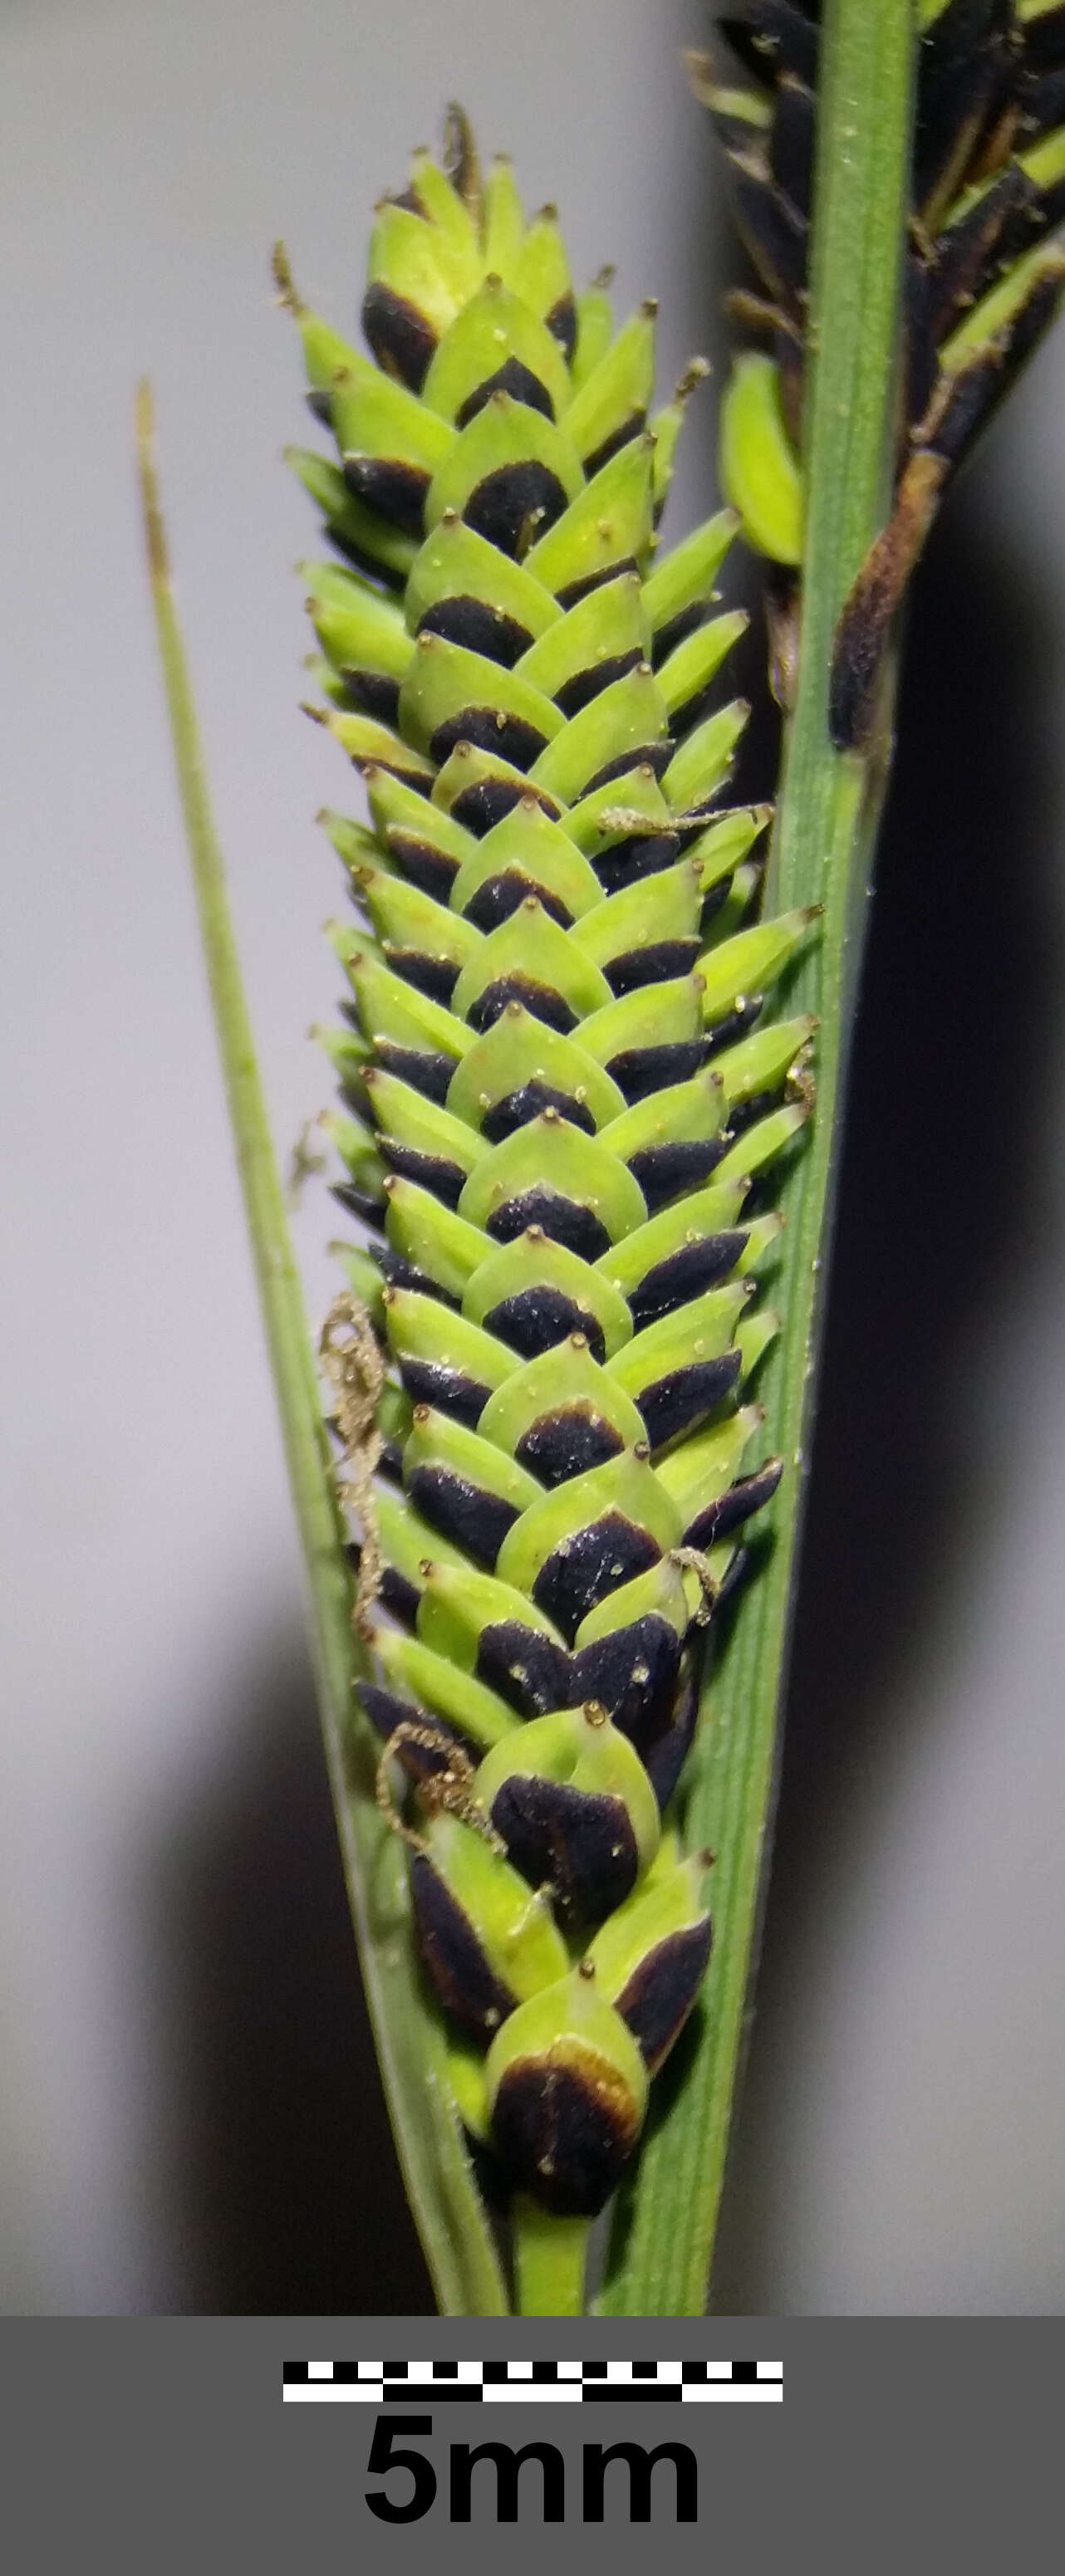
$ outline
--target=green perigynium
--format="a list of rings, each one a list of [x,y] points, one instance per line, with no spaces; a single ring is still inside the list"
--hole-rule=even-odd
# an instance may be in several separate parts
[[[363,315],[369,358],[300,306],[281,258],[278,275],[301,329],[312,409],[333,431],[337,456],[294,455],[336,553],[302,568],[318,645],[322,719],[365,780],[371,822],[324,817],[347,871],[356,914],[331,933],[350,987],[342,1025],[325,1036],[344,1099],[328,1123],[345,1173],[337,1193],[377,1240],[340,1249],[349,1286],[368,1309],[386,1361],[374,1519],[383,1565],[373,1678],[360,1693],[386,1754],[381,1790],[410,1846],[411,1929],[451,2034],[456,2101],[506,2187],[566,2221],[597,2212],[638,2143],[652,2078],[696,1999],[711,1942],[703,1856],[683,1856],[684,1779],[707,1616],[743,1571],[742,1527],[773,1494],[782,1468],[762,1454],[752,1380],[775,1323],[758,1298],[758,1270],[777,1233],[769,1176],[808,1118],[810,1018],[769,1019],[763,1004],[812,932],[808,910],[759,921],[757,845],[767,812],[722,804],[746,709],[716,702],[719,669],[743,621],[718,609],[713,589],[735,522],[723,511],[667,553],[656,538],[682,406],[698,371],[653,412],[653,306],[614,330],[603,283],[575,295],[553,209],[526,222],[505,160],[481,178],[466,127],[454,119],[447,167],[417,154],[407,190],[377,208]]]

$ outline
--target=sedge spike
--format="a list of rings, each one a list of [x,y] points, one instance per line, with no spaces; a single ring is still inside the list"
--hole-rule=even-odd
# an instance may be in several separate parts
[[[1065,242],[1054,234],[1065,216],[1065,7],[1060,0],[919,0],[910,218],[902,275],[902,371],[892,511],[845,603],[836,639],[830,711],[833,740],[840,751],[867,749],[875,727],[885,655],[908,581],[943,497],[1054,318],[1065,294]],[[737,224],[761,292],[734,297],[735,316],[762,345],[738,354],[721,412],[721,478],[747,538],[770,562],[775,627],[801,561],[803,540],[800,456],[808,355],[806,340],[821,11],[789,0],[742,0],[722,25],[723,52],[689,57],[691,80],[723,144]]]
[[[812,1020],[766,1007],[818,925],[809,909],[761,919],[759,841],[769,812],[722,803],[746,709],[717,699],[718,672],[743,620],[718,608],[714,584],[737,521],[723,510],[667,553],[657,548],[677,429],[699,367],[654,411],[654,306],[646,303],[614,333],[604,278],[575,294],[553,208],[526,220],[506,161],[481,172],[464,120],[454,114],[444,164],[416,154],[407,189],[377,207],[362,318],[369,358],[302,305],[281,251],[275,275],[302,338],[311,409],[337,451],[293,453],[334,552],[300,567],[317,644],[318,716],[365,781],[370,822],[325,815],[356,910],[329,933],[348,982],[342,1025],[325,1036],[343,1104],[324,1121],[341,1166],[335,1194],[371,1237],[339,1248],[348,1291],[326,1346],[335,1396],[338,1356],[372,1330],[381,1388],[371,1431],[359,1389],[357,1439],[337,1404],[346,1488],[357,1495],[375,1669],[359,1696],[379,1741],[381,1805],[407,1846],[411,1934],[448,2035],[455,2104],[514,2212],[518,2298],[580,2304],[579,2244],[637,2149],[653,2078],[697,1998],[711,1944],[705,1855],[684,1849],[685,1763],[697,1721],[700,1669],[719,1606],[744,1573],[746,1524],[773,1498],[782,1462],[762,1454],[752,1378],[775,1327],[757,1289],[776,1235],[770,1174],[797,1147],[812,1104]]]
[[[1065,0],[736,0],[691,76],[723,139],[754,283],[730,299],[746,338],[721,410],[723,509],[665,554],[657,546],[677,437],[703,361],[653,410],[654,304],[613,330],[607,269],[575,294],[553,207],[527,221],[505,160],[482,173],[464,117],[452,110],[442,165],[419,151],[406,190],[377,206],[362,317],[369,358],[304,306],[280,245],[274,282],[302,337],[310,409],[336,446],[289,451],[332,552],[300,567],[317,644],[313,715],[363,776],[370,820],[323,813],[356,909],[328,931],[348,987],[338,1026],[317,1031],[341,1092],[322,1120],[361,1239],[336,1246],[345,1281],[320,1338],[324,1412],[263,1108],[166,558],[146,403],[138,430],[150,582],[200,920],[308,1583],[328,1758],[370,2007],[408,2195],[446,2313],[506,2314],[498,2219],[507,2207],[515,2313],[581,2314],[588,2227],[623,2178],[597,2306],[622,2314],[702,2313],[749,1995],[819,1328],[820,1280],[872,847],[890,754],[896,611],[945,489],[1061,303],[1065,276]],[[744,620],[719,609],[714,581],[737,528],[765,558],[772,683],[786,716],[778,809],[723,804],[747,708],[717,699],[718,675]],[[666,2115],[644,2133],[656,2073],[703,1995]],[[714,1969],[706,1885],[716,1843]]]

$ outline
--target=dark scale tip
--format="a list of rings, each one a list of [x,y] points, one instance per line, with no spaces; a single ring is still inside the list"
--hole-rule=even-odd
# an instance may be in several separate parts
[[[715,1598],[715,1611],[720,1611],[736,1593],[750,1568],[754,1551],[743,1544],[737,1544],[730,1555],[724,1574],[719,1583]]]
[[[614,2191],[638,2135],[639,2120],[629,2095],[618,2083],[594,2082],[592,2074],[567,2063],[543,2063],[531,2058],[515,2062],[500,2081],[493,2112],[492,2130],[507,2172],[518,2186],[555,2216],[595,2217]]]
[[[409,1877],[416,1936],[421,1959],[442,2007],[462,2030],[476,2039],[490,2039],[516,2002],[504,1984],[495,1976],[473,1928],[426,1854],[411,1854]]]
[[[357,1683],[357,1697],[379,1736],[386,1744],[398,1727],[414,1724],[440,1740],[438,1744],[419,1743],[406,1736],[396,1750],[396,1758],[407,1775],[416,1782],[430,1780],[449,1767],[456,1745],[464,1751],[471,1750],[457,1732],[434,1714],[374,1683]]]
[[[504,872],[483,882],[465,907],[464,917],[487,934],[519,910],[525,900],[534,899],[564,929],[571,928],[573,916],[560,898],[515,867],[508,867]]]
[[[455,595],[437,602],[425,612],[417,630],[419,634],[432,633],[509,669],[519,660],[532,641],[530,633],[514,618],[481,599],[464,595]]]
[[[632,1580],[658,1562],[662,1552],[652,1534],[612,1508],[583,1530],[574,1533],[548,1556],[534,1581],[533,1596],[538,1605],[570,1641],[584,1617],[607,1595]]]
[[[814,99],[812,91],[790,75],[778,87],[769,139],[770,166],[775,184],[795,218],[804,223],[809,217],[812,185],[814,132]]]
[[[586,478],[590,480],[625,446],[644,432],[647,420],[646,410],[636,408],[601,444],[582,460]]]
[[[764,996],[757,995],[738,1004],[736,1008],[707,1030],[704,1039],[704,1060],[708,1062],[720,1051],[735,1044],[756,1025],[764,1004]]]
[[[534,1888],[550,1885],[559,1919],[569,1926],[601,1921],[619,1905],[635,1884],[639,1862],[634,1832],[623,1800],[609,1795],[585,1791],[531,1774],[513,1774],[500,1784],[491,1807],[492,1824],[506,1843],[509,1859]]]
[[[724,1494],[710,1503],[695,1518],[685,1533],[686,1543],[701,1549],[709,1548],[730,1533],[772,1498],[780,1483],[783,1467],[781,1459],[771,1459],[758,1471],[733,1483]]]
[[[381,1149],[395,1173],[425,1189],[451,1209],[456,1209],[467,1177],[463,1168],[442,1158],[415,1149],[381,1134],[379,1141]]]
[[[677,1694],[671,1723],[642,1757],[660,1810],[664,1812],[675,1789],[692,1741],[698,1714],[698,1686],[697,1665],[702,1660],[688,1653]]]
[[[506,1535],[519,1515],[514,1505],[489,1490],[476,1487],[470,1480],[442,1465],[425,1462],[409,1470],[406,1486],[411,1502],[433,1526],[492,1569]]]
[[[354,710],[366,713],[377,721],[394,728],[398,720],[399,685],[396,680],[380,673],[344,667],[341,674],[348,705]]]
[[[420,539],[424,531],[424,502],[431,478],[425,471],[403,460],[350,455],[343,459],[344,476],[349,488],[357,498],[402,532]]]
[[[395,748],[385,756],[379,755],[369,762],[358,752],[352,754],[352,765],[366,776],[375,769],[393,777],[414,793],[429,799],[433,782],[422,764],[415,766],[413,757],[397,739]],[[326,722],[325,714],[315,714],[315,721]],[[314,714],[314,710],[307,708],[306,712]]]
[[[436,728],[429,746],[432,759],[441,767],[458,744],[464,742],[496,755],[518,770],[528,770],[546,747],[546,736],[527,720],[491,707],[468,706],[445,720]]]
[[[430,1054],[406,1048],[378,1036],[374,1041],[375,1057],[382,1070],[389,1072],[438,1105],[445,1105],[454,1070],[454,1060],[443,1054]]]
[[[582,576],[558,589],[556,596],[559,607],[565,611],[576,605],[593,591],[618,578],[622,575],[638,571],[635,557],[629,556]]]
[[[441,1363],[401,1356],[398,1364],[403,1387],[413,1402],[429,1404],[474,1429],[489,1398],[490,1389],[459,1370]]]
[[[682,1193],[700,1186],[709,1178],[726,1151],[726,1142],[720,1135],[702,1140],[672,1142],[641,1150],[630,1157],[628,1167],[643,1193],[650,1217]]]
[[[517,1129],[550,1109],[585,1133],[595,1135],[595,1120],[586,1105],[539,1079],[533,1079],[495,1102],[482,1120],[482,1133],[491,1144],[500,1142]]]
[[[366,339],[378,363],[386,372],[398,376],[415,394],[420,391],[436,346],[436,336],[428,322],[415,306],[380,281],[370,285],[363,301],[361,318]]]
[[[529,1191],[499,1206],[488,1219],[487,1232],[495,1240],[504,1242],[513,1240],[537,1224],[546,1236],[571,1250],[588,1263],[593,1263],[610,1248],[610,1236],[592,1210],[581,1203],[573,1201],[544,1186]]]
[[[995,178],[973,206],[939,237],[928,279],[929,322],[932,335],[938,340],[952,325],[961,310],[989,287],[1001,266],[1020,255],[1039,228],[1038,190],[1018,163],[1012,162]]]
[[[505,464],[487,473],[469,496],[462,513],[465,523],[509,557],[517,558],[522,549],[523,537],[531,524],[539,536],[562,514],[567,505],[567,495],[559,477],[535,458]]]
[[[379,1596],[382,1605],[407,1628],[413,1628],[417,1613],[420,1597],[417,1586],[395,1568],[387,1565],[382,1572]],[[362,1551],[354,1542],[348,1552],[353,1564],[357,1570]]]
[[[453,817],[476,838],[482,838],[517,805],[525,794],[532,792],[551,820],[558,820],[560,809],[555,800],[539,789],[530,790],[524,779],[512,781],[497,777],[488,777],[474,782],[456,796],[451,809]]]
[[[524,1358],[532,1359],[578,1330],[585,1332],[593,1357],[601,1363],[605,1360],[605,1340],[599,1323],[559,1289],[540,1283],[501,1301],[483,1320],[485,1330],[506,1342]]]
[[[620,1433],[586,1400],[541,1415],[529,1427],[514,1453],[517,1461],[551,1488],[604,1463],[621,1452],[624,1445]]]
[[[658,873],[673,865],[681,849],[681,835],[674,832],[658,832],[633,835],[594,855],[592,862],[605,896],[609,896],[628,887],[644,877]]]
[[[950,384],[949,396],[938,408],[931,444],[937,457],[954,468],[985,423],[1001,392],[1006,351],[1004,345],[995,343],[985,352],[976,353],[967,365],[957,371]],[[834,706],[841,689],[834,671]],[[869,649],[873,653],[877,638],[874,630]],[[852,643],[852,656],[857,662],[860,657]]]
[[[634,768],[640,766],[648,768],[657,779],[661,777],[673,758],[676,746],[672,739],[667,737],[664,741],[659,741],[621,753],[604,764],[586,783],[581,794],[587,796],[619,778],[629,775]]]
[[[555,693],[554,701],[563,715],[570,719],[588,705],[608,686],[638,666],[643,659],[642,646],[636,645],[626,652],[598,661],[587,669],[573,674]]]
[[[652,2076],[663,2062],[694,2005],[711,1951],[711,1926],[708,1916],[658,1943],[629,1980],[615,2007],[628,2025]]]
[[[386,940],[383,949],[389,966],[405,981],[430,998],[446,1005],[450,1003],[459,970],[456,964],[447,958],[431,956],[421,951],[399,948]]]
[[[786,1073],[776,1087],[753,1095],[733,1105],[729,1113],[728,1137],[735,1142],[781,1101],[787,1091],[788,1077]]]
[[[634,1105],[655,1091],[688,1081],[702,1067],[706,1043],[701,1037],[692,1040],[624,1051],[610,1060],[607,1069],[628,1103]]]
[[[482,1631],[478,1642],[477,1677],[510,1703],[522,1717],[529,1718],[575,1705],[572,1659],[553,1639],[515,1619],[491,1623]]]
[[[677,645],[701,627],[712,613],[709,601],[699,600],[686,607],[654,633],[651,664],[657,670]]]
[[[577,328],[577,316],[575,298],[570,290],[558,300],[546,317],[546,326],[562,348],[567,364],[571,364],[576,346]]]
[[[577,1696],[599,1698],[615,1724],[645,1760],[663,1732],[672,1724],[681,1646],[671,1622],[651,1612],[578,1651],[573,1660]]]
[[[451,887],[458,872],[458,861],[408,832],[401,832],[392,827],[387,834],[388,849],[411,883],[440,903],[447,904]]]
[[[1039,74],[1065,66],[1065,0],[1062,5],[1047,10],[1024,24],[1024,56],[1026,64]]]
[[[330,1194],[337,1203],[358,1218],[360,1222],[378,1228],[383,1224],[386,1203],[380,1193],[363,1190],[352,1182],[330,1184]]]
[[[639,1396],[639,1406],[653,1451],[682,1434],[691,1434],[713,1409],[734,1388],[740,1372],[741,1352],[732,1348],[714,1358],[682,1366],[656,1381]]]
[[[817,78],[818,32],[808,16],[790,0],[741,0],[741,5],[733,9],[721,21],[722,32],[739,59],[760,84],[767,85],[790,73],[813,87]]]
[[[384,1244],[375,1247],[375,1259],[387,1283],[391,1286],[405,1289],[429,1296],[436,1302],[452,1310],[456,1309],[459,1301],[433,1277]]]
[[[562,1034],[569,1034],[577,1027],[577,1015],[561,994],[516,969],[486,986],[467,1015],[470,1026],[481,1033],[493,1025],[510,1003],[517,1002],[534,1017]]]
[[[635,989],[684,976],[694,969],[699,953],[700,944],[697,938],[659,941],[627,952],[613,959],[605,970],[607,980],[616,996],[620,997]]]
[[[455,415],[455,426],[460,432],[481,411],[494,393],[501,392],[553,421],[555,416],[550,393],[533,371],[512,353],[494,373],[485,378],[469,395]]]
[[[671,1256],[651,1268],[627,1299],[636,1330],[673,1312],[677,1307],[702,1294],[729,1274],[743,1251],[748,1236],[741,1230],[729,1229],[680,1246]]]

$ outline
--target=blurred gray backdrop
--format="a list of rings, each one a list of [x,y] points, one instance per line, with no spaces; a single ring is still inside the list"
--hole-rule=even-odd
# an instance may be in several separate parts
[[[7,0],[0,32],[4,803],[2,1781],[0,1800],[0,2305],[9,2311],[424,2309],[429,2295],[395,2180],[360,2005],[303,1650],[298,1570],[204,993],[145,595],[130,454],[133,379],[151,369],[180,592],[276,1134],[286,1149],[329,1090],[305,1029],[331,1008],[337,980],[318,925],[337,900],[336,868],[310,817],[346,789],[340,758],[295,712],[305,640],[293,567],[312,525],[278,451],[303,432],[294,336],[270,297],[268,246],[282,232],[303,288],[351,325],[371,203],[458,94],[491,148],[510,147],[530,201],[560,200],[578,278],[616,261],[620,304],[661,293],[663,381],[714,334],[724,208],[677,50],[705,32],[701,0],[304,0]],[[764,1973],[715,2301],[748,2312],[1058,2311],[1064,2302],[1062,1669],[1065,1664],[1065,324],[939,531],[918,589],[857,1066]],[[713,503],[709,396],[691,424],[672,522]],[[297,1221],[313,1307],[328,1301],[330,1204],[315,1184]]]

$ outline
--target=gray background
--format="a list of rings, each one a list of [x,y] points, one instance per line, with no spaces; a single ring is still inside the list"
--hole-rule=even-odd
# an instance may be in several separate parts
[[[543,2569],[546,2542],[558,2576],[584,2576],[590,2547],[580,2523],[579,2453],[585,2442],[683,2440],[698,2457],[698,2525],[675,2527],[668,2514],[669,2468],[654,2471],[651,2532],[626,2522],[624,2469],[611,2468],[606,2489],[610,2563],[627,2575],[665,2545],[671,2570],[689,2576],[715,2562],[770,2576],[796,2556],[796,2534],[816,2533],[817,2566],[829,2576],[895,2576],[900,2564],[997,2572],[1005,2564],[1044,2565],[1059,2509],[1061,2327],[1057,2322],[863,2321],[674,2322],[667,2338],[674,2351],[783,2359],[784,2397],[781,2406],[436,2407],[429,2450],[442,2484],[424,2522],[386,2527],[366,2509],[366,2463],[377,2410],[361,2406],[283,2406],[282,2358],[424,2353],[549,2355],[556,2351],[658,2355],[667,2339],[649,2320],[588,2326],[486,2322],[154,2318],[0,2322],[0,2401],[7,2440],[5,2518],[26,2576],[48,2576],[84,2545],[85,2527],[106,2526],[109,2567],[181,2576],[192,2563],[253,2565],[268,2576],[370,2544],[370,2562],[405,2576],[456,2564],[473,2576],[498,2564],[501,2545],[516,2576]],[[518,2526],[496,2527],[491,2466],[476,2469],[472,2525],[448,2532],[446,2471],[449,2442],[549,2440],[566,2458],[566,2526],[542,2525],[534,2463],[521,2470]]]
[[[271,307],[267,247],[282,231],[301,282],[344,325],[356,307],[369,205],[457,92],[493,146],[512,148],[530,201],[560,199],[578,278],[616,259],[620,310],[647,290],[663,296],[662,381],[713,332],[719,207],[702,119],[686,98],[676,48],[704,32],[698,0],[392,0],[384,11],[335,0],[8,0],[0,32],[5,804],[2,1658],[5,1710],[0,1766],[0,2302],[8,2311],[417,2310],[427,2305],[370,2076],[301,1641],[298,1573],[207,1016],[149,629],[131,472],[131,384],[145,366],[156,378],[165,487],[215,792],[277,1138],[286,1146],[329,1089],[304,1033],[336,991],[318,923],[337,901],[336,873],[309,817],[347,785],[338,757],[294,713],[305,641],[292,569],[312,523],[277,454],[302,428],[292,334]],[[1041,2311],[1063,2305],[1061,1728],[1065,1463],[1062,1182],[1065,835],[1065,325],[950,512],[919,586],[859,1056],[765,1971],[717,2296],[735,2312]],[[329,1202],[312,1186],[298,1221],[312,1302],[327,1302]],[[671,524],[712,501],[711,463],[695,426]]]
[[[583,2442],[686,2442],[699,2460],[699,2525],[670,2523],[667,2470],[655,2469],[651,2533],[624,2520],[624,2469],[608,2473],[610,2566],[645,2569],[648,2548],[667,2548],[670,2568],[695,2576],[710,2553],[754,2576],[771,2576],[814,2531],[820,2569],[894,2576],[898,2566],[963,2566],[978,2576],[1020,2556],[1042,2567],[1058,2510],[1060,2325],[913,2323],[802,2319],[759,2330],[752,2324],[672,2324],[672,2348],[784,2359],[784,2404],[767,2406],[437,2406],[430,2446],[442,2489],[426,2521],[389,2528],[366,2510],[366,2463],[376,2408],[281,2404],[281,2359],[363,2353],[499,2354],[516,2348],[516,2330],[491,2323],[330,2318],[151,2318],[0,2323],[0,2401],[6,2431],[5,2518],[27,2576],[48,2576],[85,2545],[85,2527],[106,2527],[109,2567],[181,2576],[189,2564],[252,2566],[282,2576],[313,2554],[341,2559],[368,2542],[373,2565],[416,2576],[425,2563],[479,2573],[504,2561],[520,2575],[544,2567],[544,2542],[560,2576],[584,2576],[589,2540],[580,2530],[578,2459]],[[554,2441],[568,2463],[565,2527],[544,2527],[536,2509],[537,2468],[522,2468],[516,2528],[495,2525],[491,2468],[476,2468],[473,2523],[448,2534],[445,2447],[490,2442]],[[645,2320],[605,2326],[521,2325],[525,2354],[630,2352],[657,2357],[666,2339]]]

